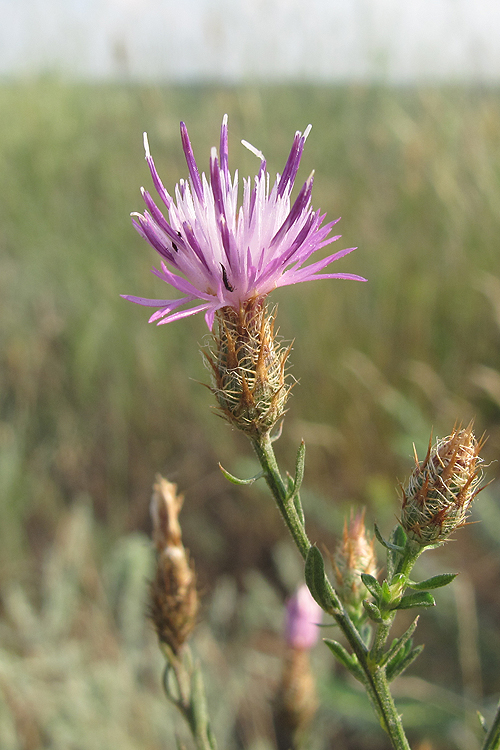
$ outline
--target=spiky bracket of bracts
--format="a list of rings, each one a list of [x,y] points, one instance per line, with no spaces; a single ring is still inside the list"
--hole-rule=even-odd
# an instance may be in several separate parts
[[[433,446],[430,441],[425,459],[421,464],[415,454],[416,465],[409,479],[407,487],[402,489],[402,505],[401,524],[409,538],[424,546],[439,544],[446,540],[455,529],[465,524],[473,501],[481,489],[480,484],[483,477],[479,467],[484,460],[478,455],[484,444],[484,438],[478,441],[474,435],[471,422],[467,428],[456,427],[450,436],[437,440]]]
[[[211,370],[213,382],[211,388],[217,399],[221,415],[239,429],[252,436],[269,432],[284,414],[286,403],[291,386],[286,381],[286,362],[291,350],[291,345],[286,347],[281,344],[274,329],[275,309],[269,314],[261,297],[249,301],[236,310],[231,307],[225,307],[218,311],[215,318],[216,323],[211,350],[203,352]]]

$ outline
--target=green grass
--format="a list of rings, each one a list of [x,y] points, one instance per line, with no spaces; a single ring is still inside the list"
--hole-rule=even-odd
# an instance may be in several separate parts
[[[218,460],[231,471],[254,471],[247,443],[211,414],[211,395],[197,381],[209,380],[197,348],[207,334],[202,316],[159,328],[147,324],[147,310],[121,300],[119,293],[158,297],[169,295],[149,271],[156,256],[131,228],[129,212],[142,209],[139,187],[151,185],[142,150],[142,132],[146,129],[158,169],[168,189],[186,173],[178,132],[179,119],[187,122],[199,164],[207,169],[210,146],[217,143],[222,114],[229,113],[231,167],[245,176],[254,172],[257,160],[238,143],[243,137],[264,151],[271,174],[282,169],[295,130],[313,124],[298,179],[315,170],[314,202],[332,218],[342,215],[339,246],[359,246],[335,268],[365,275],[370,282],[322,282],[278,291],[280,333],[294,341],[293,374],[297,380],[278,450],[289,468],[302,435],[308,444],[305,502],[315,538],[331,544],[348,501],[366,504],[388,530],[397,511],[396,481],[409,471],[412,441],[423,451],[432,426],[436,435],[449,434],[454,422],[476,418],[478,431],[488,430],[487,458],[494,461],[500,449],[500,393],[498,228],[500,216],[500,93],[494,90],[297,87],[179,88],[73,85],[45,79],[0,85],[0,555],[0,585],[16,580],[33,587],[64,508],[82,500],[94,506],[96,545],[103,551],[123,534],[147,528],[148,493],[156,471],[163,472],[187,494],[183,529],[207,593],[227,574],[241,585],[251,569],[276,578],[272,553],[284,532],[263,488],[234,489],[218,473]],[[499,528],[495,484],[489,492],[487,525],[465,529],[446,560],[462,569],[469,565],[489,640],[478,644],[486,655],[484,681],[488,690],[498,690],[499,606],[488,593],[498,582],[498,565],[481,584],[480,550],[485,541],[498,553],[498,539],[487,538],[488,530]],[[442,678],[447,627],[438,620],[434,661],[426,661],[437,680],[461,680],[456,668]],[[488,479],[497,476],[498,465],[488,468]]]

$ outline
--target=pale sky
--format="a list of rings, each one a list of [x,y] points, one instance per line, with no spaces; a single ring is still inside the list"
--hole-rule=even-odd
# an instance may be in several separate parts
[[[500,0],[288,0],[0,0],[0,75],[58,72],[64,75],[97,78],[129,77],[135,80],[166,81],[220,80],[229,82],[297,80],[322,81],[375,79],[401,83],[419,80],[500,81]]]

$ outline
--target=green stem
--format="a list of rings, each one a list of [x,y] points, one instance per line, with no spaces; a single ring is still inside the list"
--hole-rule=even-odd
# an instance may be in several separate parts
[[[251,441],[262,467],[266,481],[275,499],[281,514],[291,534],[300,553],[305,561],[311,544],[302,525],[292,498],[288,499],[286,487],[280,474],[269,433],[267,433],[259,438]]]
[[[373,664],[378,664],[383,654],[384,649],[388,636],[396,615],[396,611],[383,613],[384,621],[378,625],[370,652],[370,659]],[[395,574],[392,579],[393,582],[396,575],[404,576],[404,581],[401,585],[401,589],[397,593],[398,597],[402,596],[407,587],[407,583],[412,569],[417,559],[423,550],[421,546],[415,547],[409,545],[406,549],[397,567]]]
[[[410,750],[400,718],[391,695],[384,669],[379,667],[370,660],[367,648],[329,581],[325,575],[325,582],[333,605],[327,611],[336,621],[356,656],[364,674],[364,683],[375,710],[379,716],[382,725],[389,736],[394,750]],[[263,470],[266,481],[282,516],[302,557],[306,559],[311,545],[299,516],[292,497],[288,497],[287,489],[279,470],[269,433],[252,440],[253,446]]]
[[[161,644],[167,663],[164,679],[164,686],[166,695],[184,717],[189,726],[197,750],[217,750],[217,745],[210,726],[202,677],[199,665],[193,665],[190,651],[186,646],[183,656],[178,656],[165,644]],[[168,686],[168,671],[170,667],[175,678],[178,695],[173,695]]]
[[[498,750],[500,747],[500,702],[499,702],[495,716],[494,721],[487,735],[483,746],[483,750]]]
[[[375,634],[371,650],[370,651],[370,659],[373,664],[378,664],[383,654],[385,644],[394,620],[395,615],[391,614],[388,619],[378,625]]]
[[[386,676],[385,669],[378,667],[373,674],[377,694],[383,706],[383,716],[384,728],[388,734],[395,750],[410,750],[410,746],[406,737],[403,727],[400,715],[398,713],[391,694],[388,681]]]

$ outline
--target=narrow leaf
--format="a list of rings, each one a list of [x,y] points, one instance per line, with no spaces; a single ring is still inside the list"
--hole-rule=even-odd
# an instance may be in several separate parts
[[[382,587],[374,576],[366,573],[362,573],[361,578],[365,586],[375,599],[379,599],[382,593]]]
[[[370,619],[380,624],[383,620],[380,610],[375,604],[366,600],[363,600],[363,606]]]
[[[305,523],[305,518],[299,492],[293,494],[293,503],[298,516],[303,527]]]
[[[296,492],[299,491],[303,480],[305,467],[305,442],[302,440],[297,453],[295,471],[295,476],[294,483]]]
[[[389,544],[393,545],[392,549],[388,548],[387,559],[387,576],[388,580],[391,580],[397,567],[398,559],[400,555],[404,554],[404,551],[407,537],[403,529],[399,523],[393,530],[389,538]]]
[[[287,485],[286,489],[288,498],[292,496],[294,489],[294,480],[292,476],[287,472],[286,479],[286,483]]]
[[[427,592],[418,592],[418,593],[406,595],[402,597],[398,605],[393,608],[396,609],[407,609],[421,606],[424,607],[428,607],[435,606],[435,601],[432,595]]]
[[[330,594],[327,586],[325,574],[324,563],[322,556],[318,548],[313,544],[309,549],[305,564],[305,577],[306,583],[313,597],[316,601],[325,611],[330,611],[332,602]]]
[[[350,672],[354,677],[360,681],[363,681],[363,672],[355,656],[351,656],[341,644],[333,640],[327,639],[323,640],[335,656]]]
[[[390,542],[397,546],[404,548],[406,545],[407,539],[407,535],[400,523],[393,530],[392,534],[391,532]]]
[[[403,648],[413,635],[418,623],[419,616],[417,616],[410,626],[400,638],[394,640],[391,646],[384,656],[381,663],[382,666],[392,660]]]
[[[383,537],[379,529],[378,528],[377,524],[374,524],[374,529],[375,535],[377,539],[386,549],[402,554],[404,551],[404,547],[386,541]]]
[[[387,679],[391,682],[393,680],[409,667],[412,662],[417,658],[424,648],[423,644],[416,647],[408,653],[408,655],[400,661],[396,660],[397,663],[389,664],[386,671]]]
[[[416,590],[421,590],[436,589],[447,585],[453,581],[458,574],[447,573],[437,575],[418,583],[413,582],[409,582],[410,587]]]
[[[479,710],[475,713],[477,713],[478,720],[482,729],[485,735],[488,731],[488,727],[485,718]]]
[[[255,476],[248,479],[240,479],[231,474],[219,463],[219,467],[225,478],[232,483],[238,485],[248,485],[252,484],[257,480],[265,476],[265,472],[263,471],[260,472]]]

